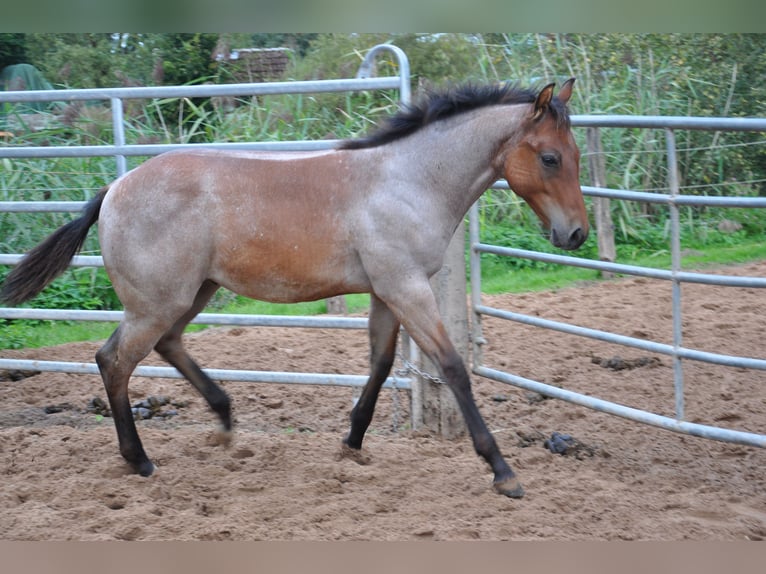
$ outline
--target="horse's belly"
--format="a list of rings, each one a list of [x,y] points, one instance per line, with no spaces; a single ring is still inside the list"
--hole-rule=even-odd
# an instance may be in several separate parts
[[[349,255],[340,255],[324,252],[315,246],[303,248],[297,244],[286,249],[256,250],[251,249],[239,254],[231,250],[223,257],[218,257],[210,278],[233,292],[255,299],[285,303],[316,300],[343,294],[370,291],[369,282],[361,266]]]

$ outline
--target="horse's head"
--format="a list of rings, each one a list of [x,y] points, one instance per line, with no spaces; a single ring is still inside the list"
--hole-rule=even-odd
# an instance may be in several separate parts
[[[504,157],[504,175],[511,189],[526,201],[538,216],[546,230],[550,230],[550,242],[557,247],[569,250],[578,248],[587,238],[589,230],[588,218],[579,183],[579,164],[580,154],[569,125],[566,104],[572,95],[573,78],[566,81],[557,96],[553,95],[554,84],[550,84],[540,91],[524,123],[523,133],[510,142]]]

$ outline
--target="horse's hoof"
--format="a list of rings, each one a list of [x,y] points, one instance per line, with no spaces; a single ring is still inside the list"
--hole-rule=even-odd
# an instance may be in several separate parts
[[[155,469],[155,468],[152,462],[148,460],[140,463],[134,467],[136,471],[140,476],[144,477],[148,477],[152,475]]]
[[[492,483],[496,492],[511,498],[522,498],[524,495],[524,490],[517,477],[513,476],[513,477],[497,482]]]
[[[362,453],[361,449],[355,449],[348,446],[345,441],[341,445],[340,453],[338,453],[337,460],[349,459],[360,465],[367,465],[371,463],[371,458],[367,455]]]
[[[221,446],[227,449],[231,444],[233,440],[233,432],[222,427],[210,433],[212,434],[208,437],[207,444],[209,446]]]

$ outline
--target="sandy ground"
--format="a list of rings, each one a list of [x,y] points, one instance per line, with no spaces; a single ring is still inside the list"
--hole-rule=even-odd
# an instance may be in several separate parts
[[[160,395],[172,402],[160,408],[175,415],[139,421],[139,432],[158,469],[149,479],[129,474],[119,455],[112,420],[88,411],[89,402],[105,396],[99,377],[45,373],[17,380],[0,372],[0,540],[762,540],[766,535],[766,450],[684,436],[638,424],[476,377],[473,385],[480,409],[528,492],[522,500],[510,500],[491,491],[491,474],[466,438],[450,441],[408,428],[409,393],[384,391],[365,445],[367,465],[338,457],[355,389],[224,382],[234,401],[237,424],[234,443],[226,449],[210,441],[217,422],[187,382],[164,379],[133,379],[131,392],[136,401]],[[487,364],[530,378],[666,415],[673,416],[672,369],[670,358],[485,318]],[[367,334],[357,331],[215,328],[187,336],[189,351],[205,367],[366,374]],[[633,278],[601,282],[555,292],[485,297],[487,304],[668,343],[671,339],[670,286],[664,282]],[[684,285],[684,345],[705,350],[763,358],[764,293],[755,289]],[[686,420],[766,434],[765,373],[686,362]],[[81,343],[46,349],[0,352],[3,356],[92,362],[98,343]],[[571,434],[582,446],[569,455],[552,454],[542,443],[553,432]],[[765,276],[766,262],[727,270],[732,273]],[[162,364],[153,356],[146,363]]]

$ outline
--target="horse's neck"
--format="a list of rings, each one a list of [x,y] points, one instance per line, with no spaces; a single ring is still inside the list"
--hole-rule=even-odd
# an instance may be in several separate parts
[[[482,108],[434,123],[393,145],[392,149],[398,158],[395,164],[402,173],[411,172],[412,181],[421,181],[423,189],[429,189],[440,196],[443,202],[446,198],[461,218],[470,206],[502,172],[502,162],[498,161],[498,155],[505,142],[515,137],[528,106],[516,105],[504,105]]]

